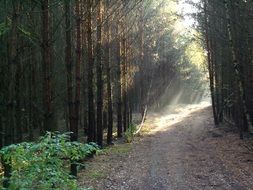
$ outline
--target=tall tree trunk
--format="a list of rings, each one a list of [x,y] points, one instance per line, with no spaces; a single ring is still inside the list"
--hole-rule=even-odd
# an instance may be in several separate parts
[[[92,32],[91,19],[92,0],[87,0],[87,38],[88,58],[88,66],[87,70],[88,74],[88,115],[88,137],[87,141],[90,142],[94,141],[95,139],[95,119],[94,102],[93,83],[93,76],[94,78],[93,69],[93,59],[92,40]]]
[[[87,92],[88,94],[87,87],[88,86],[87,79],[87,72],[85,72],[87,69],[87,60],[86,56],[87,48],[86,26],[86,22],[82,21],[81,26],[82,30],[82,50],[83,60],[82,58],[83,64],[83,101],[83,114],[83,128],[85,137],[87,135],[88,127],[88,97]],[[84,0],[81,5],[82,18],[85,18],[86,14],[86,10],[87,0]]]
[[[81,23],[80,10],[80,1],[76,0],[75,3],[76,24],[76,55],[75,76],[75,99],[73,109],[69,111],[73,112],[74,116],[72,119],[73,124],[70,124],[71,137],[70,141],[77,141],[78,139],[78,131],[79,121],[80,107],[80,103],[81,89],[80,91],[81,85],[81,74],[80,70],[81,66],[81,31],[80,27]],[[66,54],[66,62],[68,65],[68,61],[71,64],[71,57],[72,59],[71,52],[71,33],[67,31],[66,32],[66,43],[68,43],[68,46],[66,46],[66,53],[69,53],[69,55]],[[70,8],[69,3],[71,2],[66,2],[66,11],[67,9],[66,16],[66,22],[69,27],[70,25],[69,17],[70,15]],[[71,163],[71,173],[73,176],[77,176],[77,167],[76,163]],[[69,96],[73,96],[70,93],[72,93],[70,90],[69,95]],[[70,73],[67,74],[71,76],[71,70],[70,68]],[[68,81],[69,84],[72,81]]]
[[[118,137],[122,137],[122,105],[121,81],[121,37],[119,29],[119,24],[117,24],[116,29],[117,38],[116,41],[116,60],[117,58],[116,65],[116,79],[115,83],[116,89],[116,93],[117,111],[117,135]]]
[[[103,114],[103,89],[102,70],[102,49],[101,45],[102,35],[101,37],[102,31],[102,19],[101,6],[102,1],[100,0],[98,0],[97,17],[97,48],[96,46],[97,54],[97,78],[97,139],[98,145],[102,146],[103,144],[103,122],[102,118]]]
[[[70,131],[74,132],[72,134],[72,141],[77,141],[78,137],[79,116],[80,112],[80,107],[81,85],[81,44],[81,30],[80,25],[81,25],[80,6],[80,0],[76,0],[76,58],[75,75],[76,79],[75,77],[75,113],[74,128]]]
[[[239,97],[238,101],[240,101],[239,104],[240,105],[242,106],[242,109],[244,116],[242,117],[246,118],[246,123],[250,132],[253,133],[253,128],[249,113],[247,107],[245,97],[245,90],[243,84],[243,77],[240,68],[243,66],[239,63],[239,59],[236,54],[237,51],[235,45],[232,28],[232,23],[230,15],[230,11],[229,2],[231,3],[232,2],[228,0],[224,0],[225,8],[226,12],[227,28],[230,46],[232,54],[234,71],[235,72],[236,80],[238,85],[239,91]],[[239,126],[240,129],[243,126]]]
[[[16,111],[17,94],[16,89],[17,91],[16,84],[18,79],[17,78],[18,67],[20,66],[17,49],[18,51],[18,23],[19,17],[20,3],[19,1],[15,1],[13,0],[12,3],[13,8],[12,17],[11,29],[9,41],[10,46],[9,47],[9,55],[8,59],[9,69],[9,77],[8,98],[7,113],[8,119],[7,117],[8,124],[6,125],[5,132],[4,145],[6,146],[11,144],[14,143],[14,137],[15,128],[17,125],[15,115],[16,117]],[[8,189],[9,185],[9,179],[11,176],[11,167],[10,163],[6,162],[5,158],[3,157],[2,156],[1,160],[4,171],[4,176],[5,178],[3,182],[3,187],[7,189]]]
[[[29,127],[28,125],[29,140],[32,141],[33,139],[33,132],[34,128],[33,123],[34,125],[33,110],[34,112],[33,107],[33,103],[34,99],[33,94],[33,87],[34,89],[33,82],[33,71],[34,65],[32,64],[35,64],[35,60],[31,59],[34,57],[32,55],[29,63],[29,69],[28,86],[29,102],[28,106],[29,105],[28,123]],[[32,52],[34,47],[30,49],[31,54],[34,53]]]
[[[38,127],[39,123],[39,118],[38,116],[39,114],[36,108],[37,98],[37,90],[36,85],[38,81],[37,80],[37,65],[36,50],[37,49],[33,48],[31,50],[31,59],[33,62],[31,67],[32,71],[31,76],[31,87],[32,107],[32,126],[35,130]],[[33,134],[30,133],[29,138],[30,136],[30,140],[33,140]]]
[[[110,47],[111,39],[111,30],[109,21],[108,19],[110,18],[107,18],[105,26],[106,39],[105,52],[105,60],[106,74],[106,78],[107,86],[106,84],[107,92],[107,109],[108,121],[107,130],[108,128],[107,135],[107,144],[112,144],[113,125],[113,112],[112,99],[112,95],[111,76],[111,67],[110,63],[111,51],[111,45]],[[106,4],[107,16],[109,15],[109,0],[106,0]]]
[[[18,21],[20,5],[18,1],[12,1],[13,8],[12,19],[11,27],[10,40],[9,45],[10,43],[9,52],[9,56],[8,60],[9,66],[9,75],[8,100],[7,110],[8,120],[8,125],[6,125],[5,134],[5,145],[9,145],[14,142],[14,134],[16,123],[15,119],[16,103],[16,81],[19,80],[15,77],[17,77],[17,67],[18,67],[20,63],[18,63],[18,51],[17,53],[18,48],[17,39],[18,41],[18,36],[17,32],[18,28]]]
[[[68,121],[66,122],[69,122],[70,130],[71,132],[75,127],[75,115],[73,97],[73,76],[72,78],[73,72],[73,67],[72,52],[72,48],[71,29],[71,20],[70,22],[71,14],[70,1],[66,1],[65,4],[65,13],[66,11],[65,20],[65,30],[66,38],[65,57],[65,61],[67,73],[67,86],[68,106]]]
[[[211,94],[212,107],[214,120],[215,125],[218,125],[218,118],[215,105],[215,100],[214,83],[214,77],[213,64],[211,58],[211,49],[209,37],[209,31],[207,11],[207,5],[206,0],[205,0],[204,4],[205,18],[205,37],[207,48],[208,67],[209,75],[209,82]]]
[[[42,57],[43,79],[43,97],[44,119],[44,131],[52,131],[56,130],[56,127],[54,122],[53,101],[52,77],[52,51],[52,41],[50,31],[50,23],[49,4],[49,0],[41,0],[41,8],[42,12],[41,17],[42,23],[41,32],[42,38],[41,51]]]
[[[140,46],[140,54],[139,56],[140,60],[139,64],[140,80],[139,88],[140,92],[139,99],[140,111],[142,115],[143,116],[145,108],[144,95],[144,87],[145,89],[144,82],[144,49],[144,18],[143,7],[141,7],[140,16],[139,24]]]
[[[125,52],[126,56],[126,77],[125,75],[126,81],[126,85],[125,83],[126,87],[126,126],[129,127],[130,125],[130,93],[129,82],[128,84],[129,80],[129,75],[127,75],[130,70],[130,53],[128,49],[130,49],[129,43],[129,39],[126,39],[126,48]]]
[[[126,38],[124,37],[122,41],[123,60],[122,69],[122,83],[123,99],[123,128],[125,133],[127,129],[127,93],[126,78],[127,70],[126,70],[127,68],[126,63],[127,65],[126,60]]]
[[[21,65],[19,60],[16,60],[20,63],[17,66],[16,75],[15,92],[15,98],[16,102],[15,109],[15,115],[16,125],[14,133],[14,138],[13,136],[14,142],[14,143],[18,143],[22,142],[23,135],[22,137],[23,130],[23,127],[24,125],[22,121],[21,100],[21,85],[22,83],[25,84],[25,80],[22,81],[21,78],[23,69],[21,69]],[[19,59],[18,57],[17,59]],[[25,87],[24,89],[26,89]],[[30,132],[29,130],[28,132]],[[29,126],[29,123],[28,124]]]

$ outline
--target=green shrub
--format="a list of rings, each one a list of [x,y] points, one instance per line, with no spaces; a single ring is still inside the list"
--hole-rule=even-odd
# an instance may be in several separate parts
[[[126,142],[129,143],[133,141],[135,130],[136,132],[136,125],[132,124],[130,124],[125,133]]]
[[[62,190],[75,190],[79,189],[77,186],[77,182],[74,176],[71,176],[69,167],[70,163],[75,161],[80,160],[96,152],[99,148],[95,143],[83,144],[76,142],[69,142],[69,134],[57,134],[48,132],[45,136],[40,139],[38,143],[34,143],[32,142],[28,143],[26,142],[18,144],[5,147],[0,151],[0,154],[5,163],[11,165],[11,176],[9,180],[9,185],[8,189],[13,190],[26,190],[30,189],[43,190],[57,189]]]

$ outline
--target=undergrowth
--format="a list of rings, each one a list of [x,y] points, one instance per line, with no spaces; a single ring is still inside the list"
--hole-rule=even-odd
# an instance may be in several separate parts
[[[76,142],[69,142],[69,134],[57,134],[48,132],[45,136],[40,139],[37,143],[31,142],[25,142],[18,144],[7,146],[0,150],[0,155],[3,163],[11,167],[11,175],[8,181],[9,185],[8,190],[28,190],[32,189],[41,190],[77,190],[82,189],[77,186],[77,181],[75,177],[70,175],[70,169],[69,167],[71,162],[79,161],[92,154],[96,153],[100,148],[94,143],[84,144]],[[1,184],[0,185],[0,189],[6,189]],[[4,180],[2,176],[2,181]]]
[[[136,125],[132,124],[130,124],[125,133],[126,142],[129,143],[133,141],[134,137],[134,133],[135,133],[137,129]]]

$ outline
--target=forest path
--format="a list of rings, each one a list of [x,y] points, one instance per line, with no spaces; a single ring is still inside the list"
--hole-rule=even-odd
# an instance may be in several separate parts
[[[110,173],[105,179],[99,181],[96,186],[97,189],[119,190],[123,190],[127,189],[132,190],[224,190],[249,190],[253,189],[253,156],[252,151],[248,150],[248,140],[243,141],[239,140],[238,135],[227,128],[223,129],[214,128],[210,105],[205,104],[182,106],[173,109],[165,113],[157,113],[149,114],[144,130],[149,129],[148,135],[134,143],[132,151],[128,155],[115,157],[111,158]]]

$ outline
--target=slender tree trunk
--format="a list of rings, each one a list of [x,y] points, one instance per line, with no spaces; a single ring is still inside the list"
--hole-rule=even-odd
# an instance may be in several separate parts
[[[80,104],[80,98],[81,78],[81,74],[80,70],[81,66],[81,31],[80,26],[81,22],[80,11],[80,2],[81,1],[77,0],[75,2],[76,23],[76,54],[75,79],[75,99],[74,108],[70,108],[73,109],[74,114],[73,121],[72,125],[70,125],[71,135],[71,141],[77,141],[78,139],[78,128],[79,124]],[[70,55],[66,55],[66,63],[70,62],[71,64],[71,37],[71,33],[67,31],[66,32],[66,45],[68,42],[68,46],[66,46],[66,53],[69,53]],[[71,163],[71,173],[73,176],[77,176],[77,167],[76,163]],[[66,13],[66,22],[70,27],[70,22],[68,16],[70,16],[69,2],[67,2],[66,5],[66,9],[68,13]],[[70,73],[68,74],[71,74],[71,70],[70,68]],[[73,92],[69,92],[69,94],[71,93]]]
[[[103,119],[102,121],[103,115],[103,88],[102,69],[102,51],[101,47],[102,33],[102,14],[101,10],[102,2],[101,0],[98,0],[97,17],[97,48],[96,46],[97,54],[97,78],[97,139],[98,145],[102,146],[103,144]]]
[[[116,92],[117,110],[117,135],[118,137],[122,137],[122,102],[121,95],[122,97],[121,88],[121,38],[118,24],[117,23],[116,30],[117,35],[117,39],[116,44],[117,42],[116,51],[117,51],[116,54],[117,54],[116,57],[117,61],[116,62],[116,82],[115,80]]]
[[[126,91],[126,104],[125,102],[126,106],[126,126],[129,127],[130,125],[130,91],[132,90],[130,90],[128,82],[129,82],[129,75],[127,75],[130,70],[130,58],[129,60],[130,54],[128,49],[131,49],[127,47],[131,47],[129,45],[129,41],[130,40],[126,39],[126,46],[125,44],[126,48],[125,50],[126,58],[126,77],[125,75],[126,81],[125,85]]]
[[[15,114],[16,126],[14,132],[13,130],[13,135],[14,143],[18,143],[22,142],[23,135],[22,137],[23,130],[23,127],[24,125],[22,121],[21,104],[21,84],[19,83],[25,83],[25,80],[22,81],[21,79],[21,75],[22,71],[20,61],[18,60],[19,64],[17,66],[16,75],[15,92],[15,98],[16,102],[15,109]],[[29,125],[30,125],[29,121],[28,124]],[[16,58],[18,59],[20,58]],[[24,89],[26,89],[25,87]],[[29,130],[28,132],[30,132]]]
[[[139,85],[140,95],[139,102],[140,107],[140,111],[142,115],[143,116],[145,108],[144,95],[144,62],[144,17],[143,8],[142,6],[140,13],[139,29],[140,41],[140,60],[139,64],[140,64],[139,68],[140,72],[140,87]]]
[[[94,141],[95,139],[95,119],[94,102],[93,83],[93,76],[94,78],[93,69],[93,61],[92,42],[92,32],[91,19],[92,0],[87,0],[87,39],[88,57],[88,66],[87,70],[88,74],[88,115],[88,137],[87,141],[90,142]]]
[[[209,82],[211,94],[212,107],[214,120],[215,125],[218,125],[218,119],[215,105],[215,101],[214,84],[214,79],[213,72],[214,74],[213,68],[213,64],[211,58],[211,50],[209,38],[208,22],[207,9],[206,1],[204,2],[205,20],[205,34],[207,49],[208,66],[209,76]]]
[[[126,60],[126,38],[124,37],[122,41],[123,56],[122,73],[122,82],[123,98],[123,128],[125,133],[127,129],[127,93],[126,78],[127,70],[126,70],[127,68],[126,63],[127,65]]]
[[[17,32],[18,28],[18,21],[20,5],[19,2],[13,1],[12,0],[13,8],[12,21],[11,26],[10,41],[8,64],[9,62],[9,77],[8,98],[7,112],[8,118],[8,124],[6,125],[5,134],[5,145],[9,145],[14,142],[14,134],[16,123],[15,117],[16,105],[16,83],[17,77],[16,79],[17,73],[17,67],[18,67],[20,63],[18,63],[18,51],[17,53],[18,48],[17,39],[18,41],[18,36]]]
[[[33,114],[33,97],[34,99],[33,94],[33,68],[34,60],[32,59],[33,57],[31,56],[31,59],[29,63],[29,72],[28,83],[29,87],[28,91],[29,97],[29,115],[28,113],[29,117],[28,122],[29,128],[28,126],[29,134],[29,140],[32,141],[33,139],[33,132],[34,128],[33,123],[34,125],[33,119],[34,121]],[[31,53],[32,55],[32,47],[30,51]]]
[[[111,45],[110,47],[111,39],[111,30],[108,18],[107,19],[105,26],[106,39],[105,52],[105,60],[106,74],[106,78],[107,86],[106,84],[107,92],[107,109],[108,121],[107,130],[108,128],[107,135],[107,144],[112,144],[113,125],[113,112],[112,99],[112,95],[111,76],[111,67],[110,63],[111,51]],[[106,0],[106,3],[107,15],[109,15],[109,0]]]
[[[32,125],[33,129],[37,129],[37,128],[39,124],[39,120],[38,116],[39,114],[37,110],[36,111],[37,97],[37,90],[36,85],[38,81],[37,80],[37,66],[36,51],[35,53],[36,49],[34,48],[32,48],[31,51],[31,59],[33,62],[31,66],[32,71],[31,76],[31,91],[32,103],[31,101],[32,107]],[[33,134],[29,134],[30,140],[33,140]]]
[[[87,85],[88,87],[87,78],[87,71],[86,73],[87,67],[87,60],[86,56],[87,48],[86,26],[86,22],[82,21],[82,43],[83,67],[83,128],[85,137],[87,135],[88,127],[88,108],[87,103],[88,105]],[[82,15],[83,13],[82,18],[84,19],[86,15],[86,10],[87,0],[84,0],[81,5],[82,9],[81,8]]]
[[[76,88],[75,89],[75,115],[74,128],[70,131],[74,132],[72,134],[72,141],[77,141],[78,137],[79,116],[80,114],[80,107],[81,85],[81,31],[80,27],[81,23],[80,8],[80,0],[76,0],[76,57],[75,76],[75,84]]]
[[[71,29],[71,21],[70,23],[71,14],[70,1],[66,1],[65,4],[65,13],[66,11],[65,20],[65,30],[66,38],[65,57],[65,61],[67,73],[67,85],[68,105],[68,121],[66,122],[69,122],[70,130],[72,132],[75,127],[75,115],[73,97],[73,76],[72,78],[73,72],[73,67],[72,52],[72,48]]]
[[[65,38],[66,42],[65,51],[65,62],[67,74],[67,98],[68,108],[67,110],[68,118],[66,121],[68,124],[69,121],[68,130],[70,130],[72,133],[75,126],[75,113],[73,95],[73,76],[72,78],[73,73],[73,69],[72,50],[71,25],[71,20],[70,22],[71,16],[71,12],[70,1],[65,1]],[[73,135],[71,135],[71,140],[73,140]]]
[[[107,129],[108,123],[108,119],[107,115],[108,117],[106,106],[104,106],[103,113],[103,129]]]
[[[52,98],[53,94],[52,85],[52,54],[51,56],[52,44],[50,30],[50,23],[49,4],[49,0],[41,0],[41,8],[42,12],[41,17],[42,23],[41,32],[42,38],[41,51],[42,57],[43,79],[43,96],[44,118],[44,131],[52,131],[56,130],[56,127],[54,121],[53,102]]]

